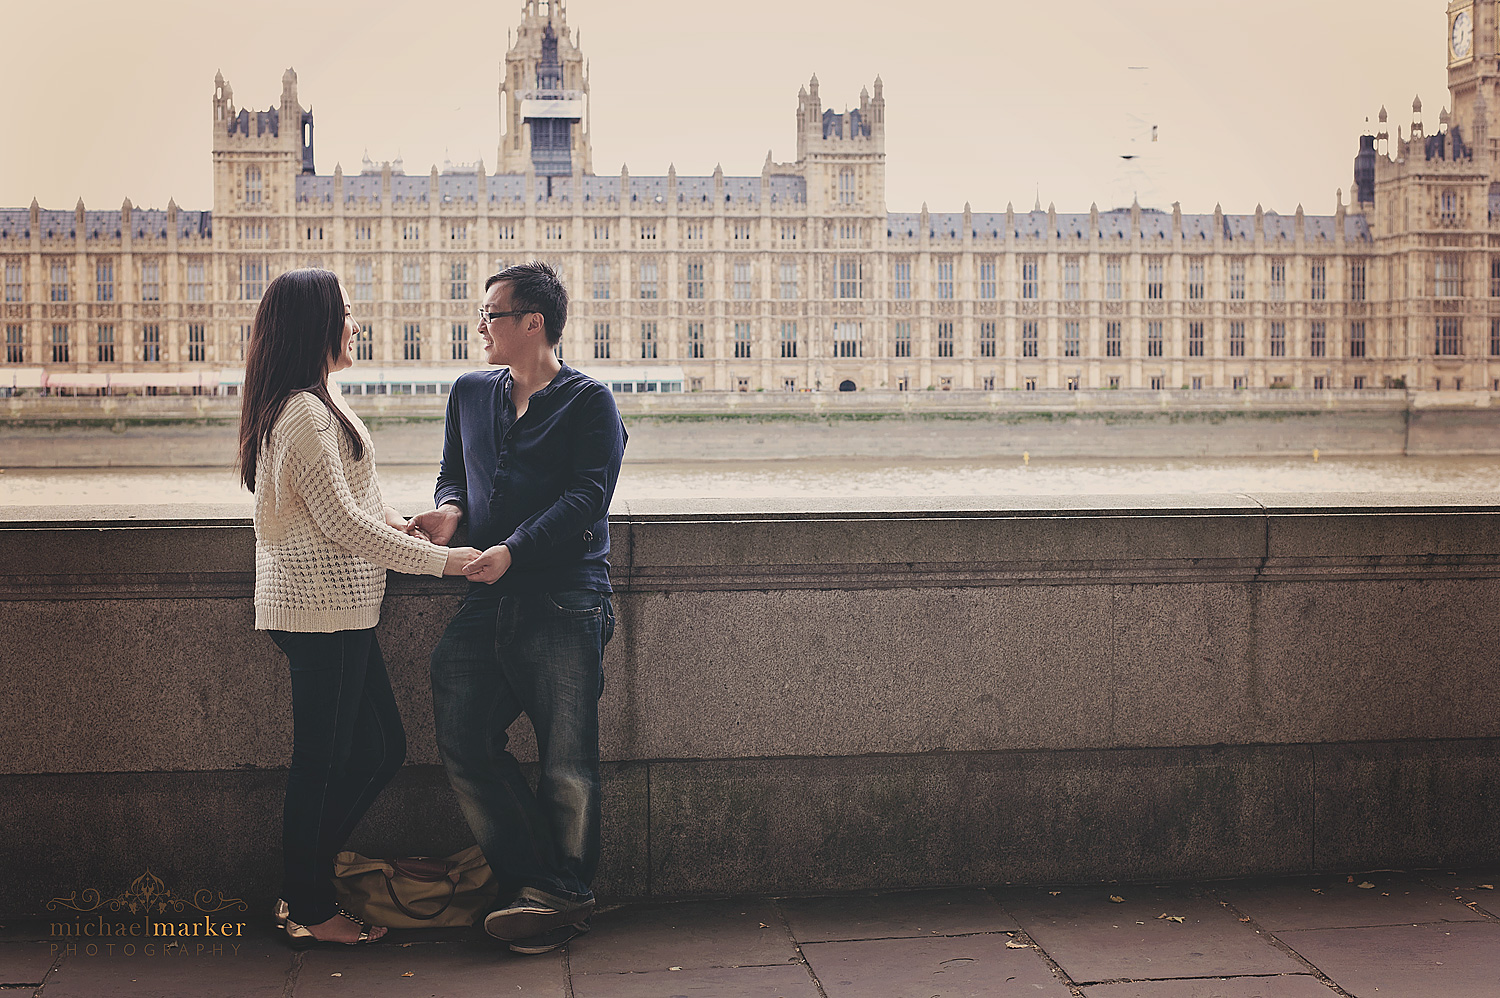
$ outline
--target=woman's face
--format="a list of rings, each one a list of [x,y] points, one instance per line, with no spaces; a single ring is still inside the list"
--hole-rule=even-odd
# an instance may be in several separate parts
[[[337,357],[333,358],[330,367],[330,373],[344,370],[352,366],[354,362],[352,347],[353,341],[360,331],[360,326],[352,316],[349,298],[341,283],[340,288],[345,314],[343,333],[340,342],[340,348]]]

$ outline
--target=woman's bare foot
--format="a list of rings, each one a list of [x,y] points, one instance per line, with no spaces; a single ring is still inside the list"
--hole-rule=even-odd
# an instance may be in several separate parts
[[[363,928],[360,924],[340,914],[320,923],[307,927],[319,941],[329,941],[350,944],[356,943]],[[370,941],[378,940],[385,935],[388,930],[382,926],[369,926]]]

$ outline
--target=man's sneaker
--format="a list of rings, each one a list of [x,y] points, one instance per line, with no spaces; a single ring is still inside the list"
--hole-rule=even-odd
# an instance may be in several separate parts
[[[532,937],[511,941],[508,948],[517,954],[536,955],[550,952],[565,945],[573,939],[589,930],[589,920],[585,919],[575,924],[564,925]]]
[[[593,910],[595,903],[593,898],[579,904],[571,904],[525,888],[520,895],[508,905],[488,914],[483,923],[487,934],[502,941],[527,940],[586,919]]]

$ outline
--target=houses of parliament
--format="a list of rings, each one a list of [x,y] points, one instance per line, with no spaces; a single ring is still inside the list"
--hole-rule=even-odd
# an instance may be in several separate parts
[[[501,67],[496,172],[480,163],[407,176],[398,163],[366,163],[358,174],[316,172],[313,116],[300,106],[295,73],[284,74],[280,103],[260,112],[237,107],[229,83],[216,77],[212,99],[214,201],[211,211],[116,209],[0,209],[4,342],[0,387],[122,391],[235,384],[258,301],[269,279],[291,267],[324,266],[339,273],[367,331],[356,346],[355,380],[439,382],[480,363],[475,314],[485,278],[510,263],[541,258],[558,268],[573,298],[560,350],[565,361],[625,390],[690,391],[1140,389],[1256,388],[1500,390],[1500,0],[1453,0],[1446,9],[1450,102],[1429,133],[1418,101],[1411,124],[1360,136],[1351,186],[1332,214],[1191,215],[1133,206],[1069,214],[1047,211],[888,212],[885,202],[885,97],[878,77],[845,114],[824,108],[816,76],[798,93],[795,160],[764,163],[759,176],[597,175],[591,157],[588,72],[561,0],[526,0],[519,29]]]

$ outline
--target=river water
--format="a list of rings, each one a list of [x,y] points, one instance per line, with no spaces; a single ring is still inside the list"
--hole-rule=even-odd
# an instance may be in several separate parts
[[[1192,494],[1258,492],[1323,493],[1346,492],[1500,492],[1500,457],[1326,458],[1315,462],[1310,456],[1293,458],[1209,459],[1031,460],[904,461],[895,463],[869,459],[667,463],[627,463],[622,470],[617,494],[624,498],[737,498],[871,496],[1135,495],[1157,493]],[[250,499],[231,471],[199,468],[105,468],[97,469],[9,469],[0,471],[0,505],[104,505],[145,503],[235,503]],[[430,506],[436,466],[384,465],[378,469],[387,501],[406,512]]]

